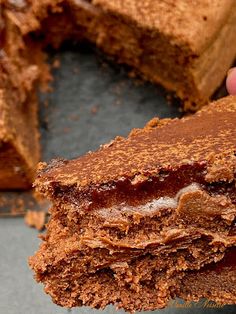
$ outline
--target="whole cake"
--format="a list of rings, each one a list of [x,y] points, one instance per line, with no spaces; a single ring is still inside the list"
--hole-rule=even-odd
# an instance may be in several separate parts
[[[0,0],[0,109],[1,113],[0,118],[0,166],[3,170],[0,174],[0,189],[19,188],[27,188],[31,185],[35,172],[35,166],[39,159],[39,139],[37,127],[37,103],[36,90],[37,86],[46,87],[50,76],[49,68],[46,62],[45,48],[50,45],[57,49],[64,40],[88,40],[95,44],[107,54],[114,57],[117,62],[128,64],[144,77],[173,91],[182,99],[186,110],[195,110],[205,104],[222,81],[236,54],[236,45],[232,44],[235,35],[236,21],[236,2],[232,0],[199,0],[195,1],[181,0],[143,0],[41,0]]]
[[[40,248],[30,260],[30,266],[34,270],[37,281],[42,282],[56,304],[66,307],[87,305],[97,308],[102,308],[111,303],[128,311],[143,310],[152,310],[165,307],[170,299],[177,296],[187,300],[197,300],[202,297],[225,304],[236,304],[236,186],[235,182],[236,166],[235,150],[236,146],[236,97],[230,96],[213,103],[191,116],[180,119],[152,119],[144,129],[133,130],[127,138],[118,138],[102,147],[97,151],[73,160],[55,160],[47,165],[42,163],[35,183],[36,189],[52,202],[51,217]]]

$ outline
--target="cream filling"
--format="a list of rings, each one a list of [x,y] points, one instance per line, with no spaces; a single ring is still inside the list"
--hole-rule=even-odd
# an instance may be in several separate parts
[[[20,9],[26,7],[27,5],[27,1],[25,0],[8,0],[8,2],[9,4],[14,6],[15,7]]]
[[[101,11],[98,7],[95,6],[90,2],[86,0],[70,0],[75,3],[76,6],[79,6],[85,10],[89,11],[90,13],[97,14]]]
[[[196,183],[193,183],[188,186],[183,188],[184,189],[179,190],[175,197],[162,197],[153,200],[142,205],[136,206],[128,206],[124,203],[121,203],[120,205],[109,208],[103,208],[96,211],[96,216],[106,220],[108,222],[115,222],[116,218],[121,218],[125,216],[132,216],[136,217],[139,221],[138,217],[142,218],[146,216],[152,217],[158,215],[161,209],[174,209],[178,207],[178,203],[181,196],[187,193],[196,191],[200,191],[201,189],[200,185]]]
[[[179,191],[175,197],[163,197],[151,201],[145,204],[136,207],[123,204],[109,208],[103,208],[96,211],[96,216],[104,220],[103,227],[116,227],[128,234],[129,226],[131,221],[136,224],[139,224],[142,218],[147,217],[161,216],[164,210],[170,209],[175,211],[176,219],[188,216],[193,222],[200,217],[204,219],[210,219],[219,216],[230,224],[236,218],[236,206],[225,196],[220,195],[212,196],[202,189],[200,185],[196,183],[192,183]],[[165,226],[158,234],[155,232],[150,232],[141,236],[134,238],[128,236],[120,240],[115,240],[106,235],[103,235],[101,229],[96,233],[92,230],[87,230],[80,240],[81,244],[84,244],[92,248],[110,248],[112,252],[113,248],[123,249],[144,249],[150,246],[170,245],[174,240],[183,241],[190,239],[199,238],[203,235],[212,238],[208,241],[213,245],[222,243],[224,246],[236,245],[236,236],[229,236],[212,232],[203,228],[191,226],[187,227],[183,227],[179,224],[174,227]]]
[[[96,211],[96,216],[104,220],[104,226],[111,226],[111,224],[117,225],[130,224],[128,219],[131,215],[135,223],[139,223],[141,218],[162,215],[161,210],[166,209],[176,209],[176,212],[180,214],[191,215],[195,216],[201,214],[212,216],[221,215],[223,219],[231,221],[233,220],[236,213],[235,205],[232,204],[231,200],[226,197],[221,195],[211,196],[205,191],[201,187],[198,183],[193,183],[179,190],[177,194],[173,197],[161,197],[141,205],[135,206],[130,206],[124,203],[108,208],[103,208]]]

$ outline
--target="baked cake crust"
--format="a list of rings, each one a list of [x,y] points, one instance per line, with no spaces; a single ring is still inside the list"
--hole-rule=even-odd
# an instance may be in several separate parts
[[[203,297],[225,304],[236,304],[235,263],[236,230],[235,225],[236,214],[235,183],[236,159],[235,155],[236,139],[235,127],[236,115],[236,97],[229,96],[211,104],[194,115],[180,119],[155,119],[149,122],[144,129],[132,131],[128,138],[118,138],[94,152],[71,161],[56,160],[47,165],[42,163],[35,183],[36,189],[52,201],[51,218],[39,250],[30,260],[30,265],[34,270],[37,280],[45,284],[45,291],[50,294],[55,303],[68,307],[87,305],[98,308],[104,308],[108,303],[116,304],[128,311],[149,310],[165,307],[170,299],[178,296],[190,300],[196,300]],[[222,283],[217,286],[217,273]]]

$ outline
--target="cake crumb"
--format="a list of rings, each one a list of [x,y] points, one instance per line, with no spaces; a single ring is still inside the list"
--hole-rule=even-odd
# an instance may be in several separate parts
[[[57,58],[53,61],[52,66],[54,69],[58,69],[61,65],[61,63],[59,59]]]
[[[99,108],[99,107],[100,106],[96,105],[92,107],[90,111],[91,111],[92,114],[96,114],[98,112]]]
[[[130,78],[134,78],[132,79],[137,78],[137,71],[133,69],[128,72],[128,77]]]
[[[49,103],[48,99],[47,99],[43,101],[43,104],[45,108],[48,108],[49,104]]]
[[[173,103],[173,95],[169,93],[166,95],[166,100],[168,105],[172,105]]]
[[[30,227],[36,228],[36,229],[40,231],[44,229],[46,221],[47,213],[43,211],[38,211],[28,210],[25,216],[25,223]]]

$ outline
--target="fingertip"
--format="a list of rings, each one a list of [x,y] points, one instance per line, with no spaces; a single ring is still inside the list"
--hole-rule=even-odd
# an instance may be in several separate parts
[[[228,93],[232,95],[236,95],[236,67],[233,68],[228,71],[228,74],[226,80],[226,87],[228,91]]]

